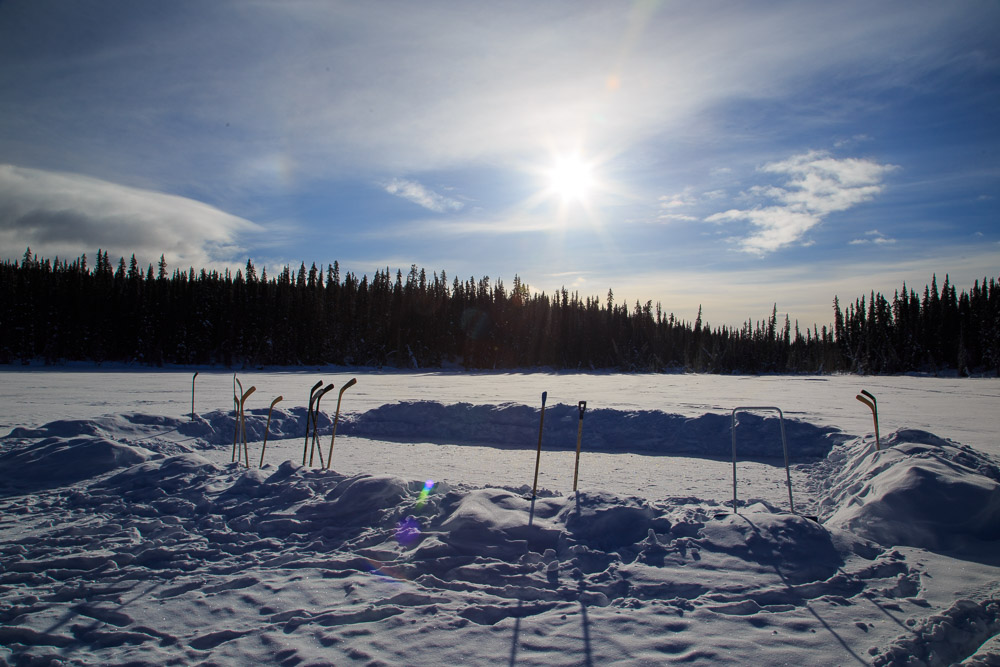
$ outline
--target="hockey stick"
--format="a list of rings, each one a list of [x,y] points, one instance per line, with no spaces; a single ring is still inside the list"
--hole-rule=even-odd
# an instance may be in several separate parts
[[[195,380],[199,373],[195,372],[192,378],[192,388],[191,411],[191,416],[193,420],[196,416],[194,409],[195,399]]]
[[[320,401],[325,394],[334,389],[334,384],[330,383],[320,391],[316,395],[315,407],[313,413],[313,432],[312,445],[310,449],[309,461],[309,465],[312,466],[315,452],[318,441],[318,429],[317,420],[320,409]],[[321,467],[323,467],[323,459],[320,445],[320,453]]]
[[[312,387],[309,393],[308,409],[306,417],[306,431],[302,464],[305,465],[307,456],[310,431],[310,427],[312,423],[313,407],[313,403],[315,399],[314,394],[323,384],[322,380],[320,380]]]
[[[544,418],[545,407],[547,396],[547,392],[542,392],[542,401],[540,417],[539,433],[536,457],[536,461],[533,486],[532,491],[532,500],[536,497],[538,474],[539,470]]]
[[[234,402],[235,424],[233,446],[233,450],[231,462],[237,462],[238,446],[237,444],[240,430],[240,403],[239,398],[243,392],[243,388],[241,383],[238,379],[236,373],[234,373]],[[235,388],[239,385],[239,391]]]
[[[579,419],[575,467],[574,472],[573,491],[576,492],[577,490],[579,463],[580,458],[582,437],[583,420],[587,402],[581,400],[578,404],[579,414]]]
[[[869,407],[873,414],[874,425],[876,440],[877,450],[880,451],[880,440],[877,401],[872,394],[865,390],[861,390],[861,393],[856,396],[856,399]]]
[[[239,414],[240,425],[242,436],[245,461],[248,468],[250,467],[249,460],[244,408],[246,400],[255,390],[256,386],[251,386],[241,397]]]
[[[273,409],[275,404],[283,400],[283,396],[279,395],[276,399],[273,400],[270,406],[266,425],[259,467],[263,466],[265,451],[266,453],[266,447],[270,422]]]
[[[331,442],[326,464],[326,469],[329,469],[332,461],[332,455],[336,433],[338,423],[342,397],[345,391],[357,382],[356,378],[351,378],[340,390],[333,425],[333,433],[331,438]]]

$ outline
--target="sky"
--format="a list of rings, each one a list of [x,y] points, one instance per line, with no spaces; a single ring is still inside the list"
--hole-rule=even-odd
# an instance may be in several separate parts
[[[833,321],[832,298],[851,301],[874,290],[890,295],[903,284],[921,291],[934,274],[966,290],[977,279],[1000,276],[1000,5],[996,2],[512,2],[173,2],[2,0],[0,4],[0,259],[18,260],[26,250],[50,258],[135,256],[144,267],[164,256],[170,269],[255,266],[269,271],[338,262],[342,272],[407,271],[412,264],[454,279],[521,280],[537,291],[567,290],[604,301],[612,288],[616,303],[653,302],[684,320],[733,325],[779,313],[806,327]]]

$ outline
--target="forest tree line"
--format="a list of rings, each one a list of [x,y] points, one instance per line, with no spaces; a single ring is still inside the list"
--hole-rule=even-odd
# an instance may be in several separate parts
[[[40,259],[28,249],[21,260],[0,263],[0,363],[81,361],[226,366],[318,365],[327,364],[415,368],[460,365],[467,369],[507,369],[539,367],[647,371],[679,369],[709,373],[836,372],[886,373],[956,369],[962,373],[1000,373],[1000,284],[991,277],[958,294],[947,276],[939,290],[936,275],[921,294],[904,286],[890,300],[875,291],[842,308],[838,297],[833,300],[834,325],[801,329],[787,317],[779,322],[776,305],[768,317],[736,327],[713,327],[702,321],[700,308],[695,322],[681,320],[651,302],[616,303],[612,289],[604,297],[582,296],[563,287],[551,295],[530,290],[515,274],[512,285],[485,277],[462,280],[412,266],[408,273],[377,270],[371,278],[340,272],[338,263],[294,270],[287,266],[275,277],[258,271],[251,261],[235,272],[169,270],[164,259],[142,270],[134,257],[112,264],[106,251],[99,251],[93,269],[84,255],[71,261]]]

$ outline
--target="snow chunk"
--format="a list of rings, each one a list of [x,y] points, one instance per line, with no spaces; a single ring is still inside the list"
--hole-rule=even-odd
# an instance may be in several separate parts
[[[502,489],[485,488],[471,490],[463,494],[451,493],[445,500],[446,508],[443,514],[437,540],[460,553],[490,554],[494,557],[508,559],[521,556],[531,548],[541,550],[555,545],[561,528],[556,518],[563,506],[564,499],[545,499],[537,498],[533,501]]]
[[[732,515],[704,526],[698,538],[691,541],[704,549],[737,557],[742,561],[751,562],[777,570],[792,584],[823,580],[833,576],[844,563],[844,556],[838,543],[844,543],[843,539],[837,540],[829,529],[799,515],[771,513],[761,511]]]
[[[135,501],[154,499],[166,494],[177,496],[192,489],[200,492],[199,486],[217,472],[218,468],[213,463],[194,453],[187,453],[160,460],[154,460],[135,465],[111,477],[96,488],[113,489]]]
[[[567,529],[578,541],[609,551],[638,542],[649,534],[654,513],[647,503],[638,498],[617,498],[604,493],[581,493],[576,495],[576,505],[568,505],[562,514]]]

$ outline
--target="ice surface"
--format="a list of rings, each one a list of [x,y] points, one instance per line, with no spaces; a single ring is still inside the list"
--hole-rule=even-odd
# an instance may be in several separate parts
[[[580,492],[569,489],[579,414],[569,398],[547,405],[541,488],[533,499],[530,484],[538,431],[539,407],[510,401],[502,379],[489,375],[453,394],[419,399],[425,375],[394,376],[400,399],[365,398],[342,413],[331,471],[301,465],[306,438],[305,408],[290,399],[269,416],[258,405],[247,414],[251,469],[232,462],[235,425],[231,409],[203,409],[192,419],[177,400],[170,411],[146,412],[137,381],[128,400],[89,418],[75,405],[8,415],[9,431],[0,443],[0,659],[12,664],[450,664],[955,664],[995,664],[995,638],[1000,627],[999,463],[989,452],[923,427],[929,419],[884,428],[880,452],[871,434],[838,430],[836,412],[788,407],[796,506],[804,515],[788,512],[776,420],[762,414],[740,415],[740,513],[731,510],[731,445],[728,408],[762,402],[731,390],[734,404],[691,409],[711,401],[695,381],[684,408],[653,397],[621,401],[619,377],[580,377],[606,404],[588,398]],[[962,426],[983,442],[995,436],[991,414]],[[911,387],[916,402],[949,410],[932,381],[927,398]],[[324,455],[333,433],[326,404],[318,428]],[[266,425],[269,439],[266,464],[256,468]],[[60,375],[43,373],[57,396]],[[258,393],[278,393],[257,378]],[[304,398],[312,383],[297,375]]]

